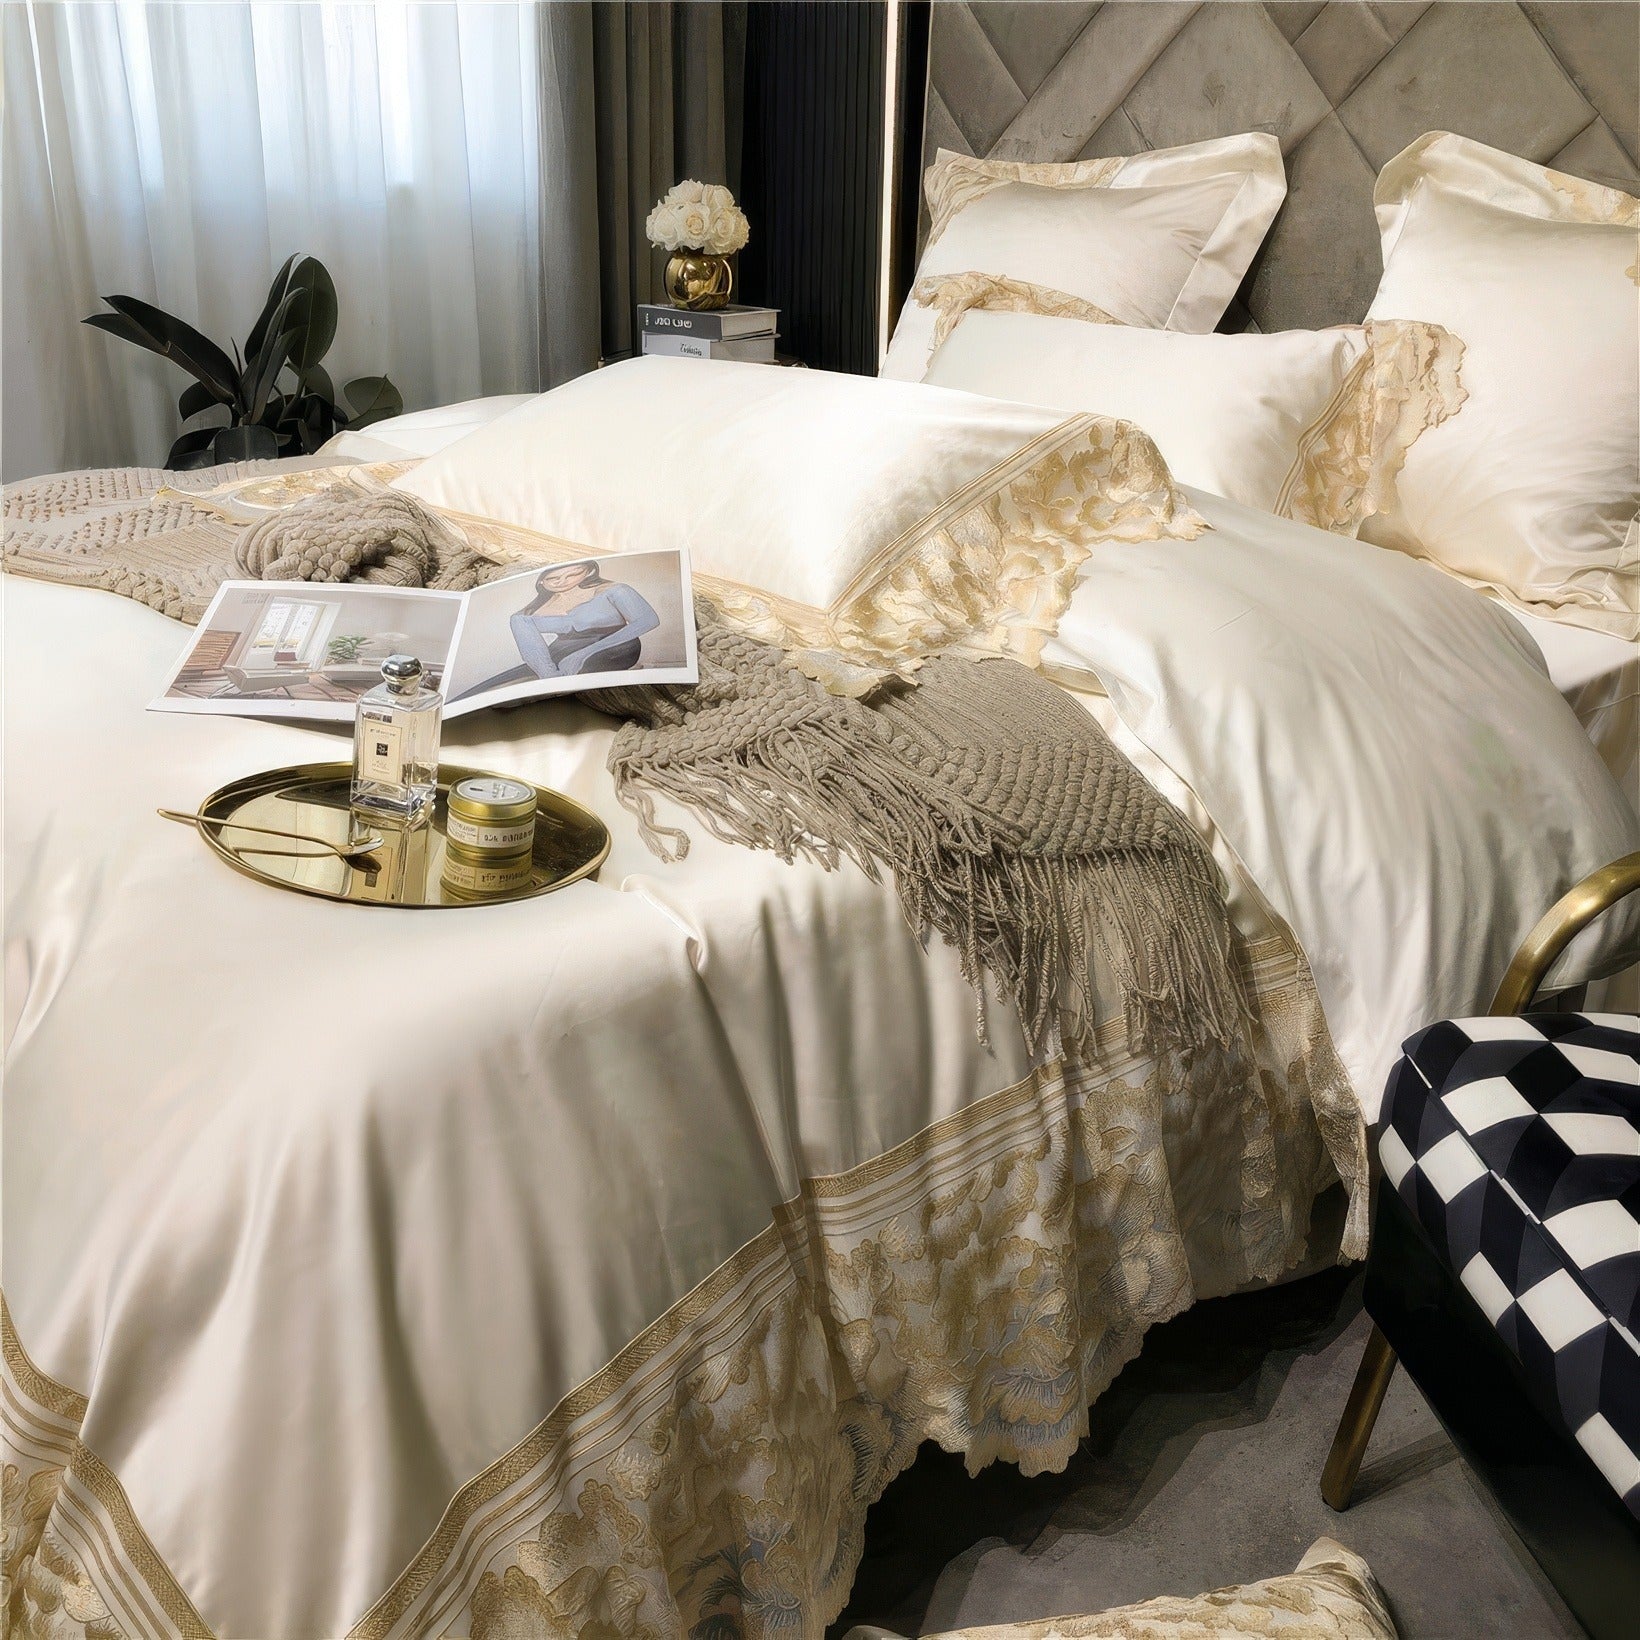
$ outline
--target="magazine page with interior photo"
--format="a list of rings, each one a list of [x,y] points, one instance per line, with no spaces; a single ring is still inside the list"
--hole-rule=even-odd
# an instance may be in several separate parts
[[[421,661],[429,684],[438,688],[447,670],[464,594],[362,585],[323,585],[307,582],[229,581],[219,589],[151,710],[345,721],[352,719],[358,699],[381,680],[381,663],[393,654],[411,654]]]
[[[380,681],[382,664],[390,655],[413,654],[431,686],[443,692],[447,718],[510,702],[631,683],[694,683],[698,678],[690,573],[685,554],[669,550],[590,558],[527,570],[464,593],[358,584],[231,582],[223,583],[150,709],[174,712],[351,721],[360,697]]]

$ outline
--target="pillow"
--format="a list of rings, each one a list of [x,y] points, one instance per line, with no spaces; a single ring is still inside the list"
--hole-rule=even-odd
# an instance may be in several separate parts
[[[1286,192],[1278,139],[1267,133],[1249,133],[1126,157],[1040,165],[979,159],[940,150],[924,181],[932,222],[911,297],[900,315],[881,373],[886,376],[918,380],[926,367],[936,318],[918,297],[916,287],[926,278],[966,273],[990,274],[1064,293],[1117,323],[1194,332],[1211,332],[1233,297]]]
[[[1176,481],[1328,530],[1352,533],[1377,506],[1416,438],[1459,408],[1461,343],[1439,327],[1388,321],[1321,331],[1196,335],[1088,323],[1072,318],[972,309],[935,354],[926,382],[1018,401],[1104,414],[1135,422],[1153,437]]]
[[[535,395],[521,394],[485,397],[387,418],[358,431],[345,429],[323,444],[317,454],[348,461],[369,463],[428,455],[530,400]]]
[[[923,1640],[1236,1640],[1398,1640],[1383,1590],[1365,1560],[1331,1538],[1321,1537],[1305,1553],[1294,1572],[1193,1597],[1164,1596],[1095,1614],[1036,1619],[926,1634]],[[893,1631],[869,1625],[852,1628],[844,1640],[901,1640]]]
[[[1640,256],[1640,202],[1626,194],[1555,172],[1454,135],[1436,132],[1421,138],[1383,168],[1374,193],[1386,267],[1369,317],[1425,320],[1443,325],[1464,341],[1465,411],[1421,440],[1410,453],[1387,507],[1362,532],[1367,539],[1423,557],[1529,611],[1626,637],[1640,636]]]
[[[1153,443],[1139,429],[1105,418],[1012,404],[927,387],[830,373],[650,356],[590,373],[533,400],[396,478],[397,487],[457,517],[475,543],[520,544],[536,557],[645,548],[686,550],[697,581],[747,631],[800,653],[800,663],[838,692],[861,693],[886,670],[905,671],[940,649],[1014,656],[1032,665],[1069,597],[1078,567],[1097,542],[1195,536],[1205,525],[1179,495]]]

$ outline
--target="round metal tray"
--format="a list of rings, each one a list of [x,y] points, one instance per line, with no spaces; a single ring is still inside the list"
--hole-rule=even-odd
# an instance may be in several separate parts
[[[528,883],[493,892],[456,891],[443,881],[446,852],[446,797],[454,782],[491,772],[443,763],[439,768],[439,792],[430,818],[408,828],[353,814],[350,808],[351,763],[335,762],[283,767],[241,778],[216,790],[199,805],[199,835],[234,869],[278,888],[341,902],[420,908],[451,908],[507,902],[543,895],[596,873],[610,849],[608,829],[594,814],[560,793],[538,786],[535,840]],[[303,844],[231,830],[222,823],[232,820],[346,844],[366,832],[383,840],[366,860],[350,862],[322,853],[287,855],[259,852],[255,845],[300,850]]]

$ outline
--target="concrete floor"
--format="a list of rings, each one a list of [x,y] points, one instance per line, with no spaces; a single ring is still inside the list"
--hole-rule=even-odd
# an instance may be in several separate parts
[[[1274,1290],[1205,1303],[1151,1333],[1142,1354],[1092,1409],[1092,1432],[1064,1474],[1027,1479],[999,1464],[970,1480],[958,1461],[929,1447],[879,1502],[868,1521],[866,1554],[850,1606],[833,1633],[870,1621],[911,1636],[958,1627],[1105,1609],[1163,1593],[1189,1594],[1290,1570],[1316,1536],[1331,1535],[1365,1557],[1389,1595],[1404,1640],[1557,1640],[1583,1633],[1470,1473],[1403,1372],[1397,1374],[1378,1423],[1351,1511],[1335,1516],[1320,1499],[1316,1482],[1367,1334],[1358,1276],[1335,1270]]]

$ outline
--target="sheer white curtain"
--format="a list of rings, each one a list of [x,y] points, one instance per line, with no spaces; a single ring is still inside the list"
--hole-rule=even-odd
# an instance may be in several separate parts
[[[543,298],[543,245],[563,279],[565,242],[591,195],[559,110],[539,107],[591,39],[580,9],[501,3],[342,4],[213,2],[186,4],[4,4],[4,57],[3,288],[3,470],[7,479],[71,467],[161,462],[179,426],[174,401],[188,379],[181,370],[77,322],[108,292],[130,293],[187,319],[217,341],[243,340],[279,264],[293,251],[318,255],[338,286],[341,326],[327,366],[338,384],[356,374],[387,372],[412,408],[486,394],[534,390],[595,361],[596,310],[557,321]]]

